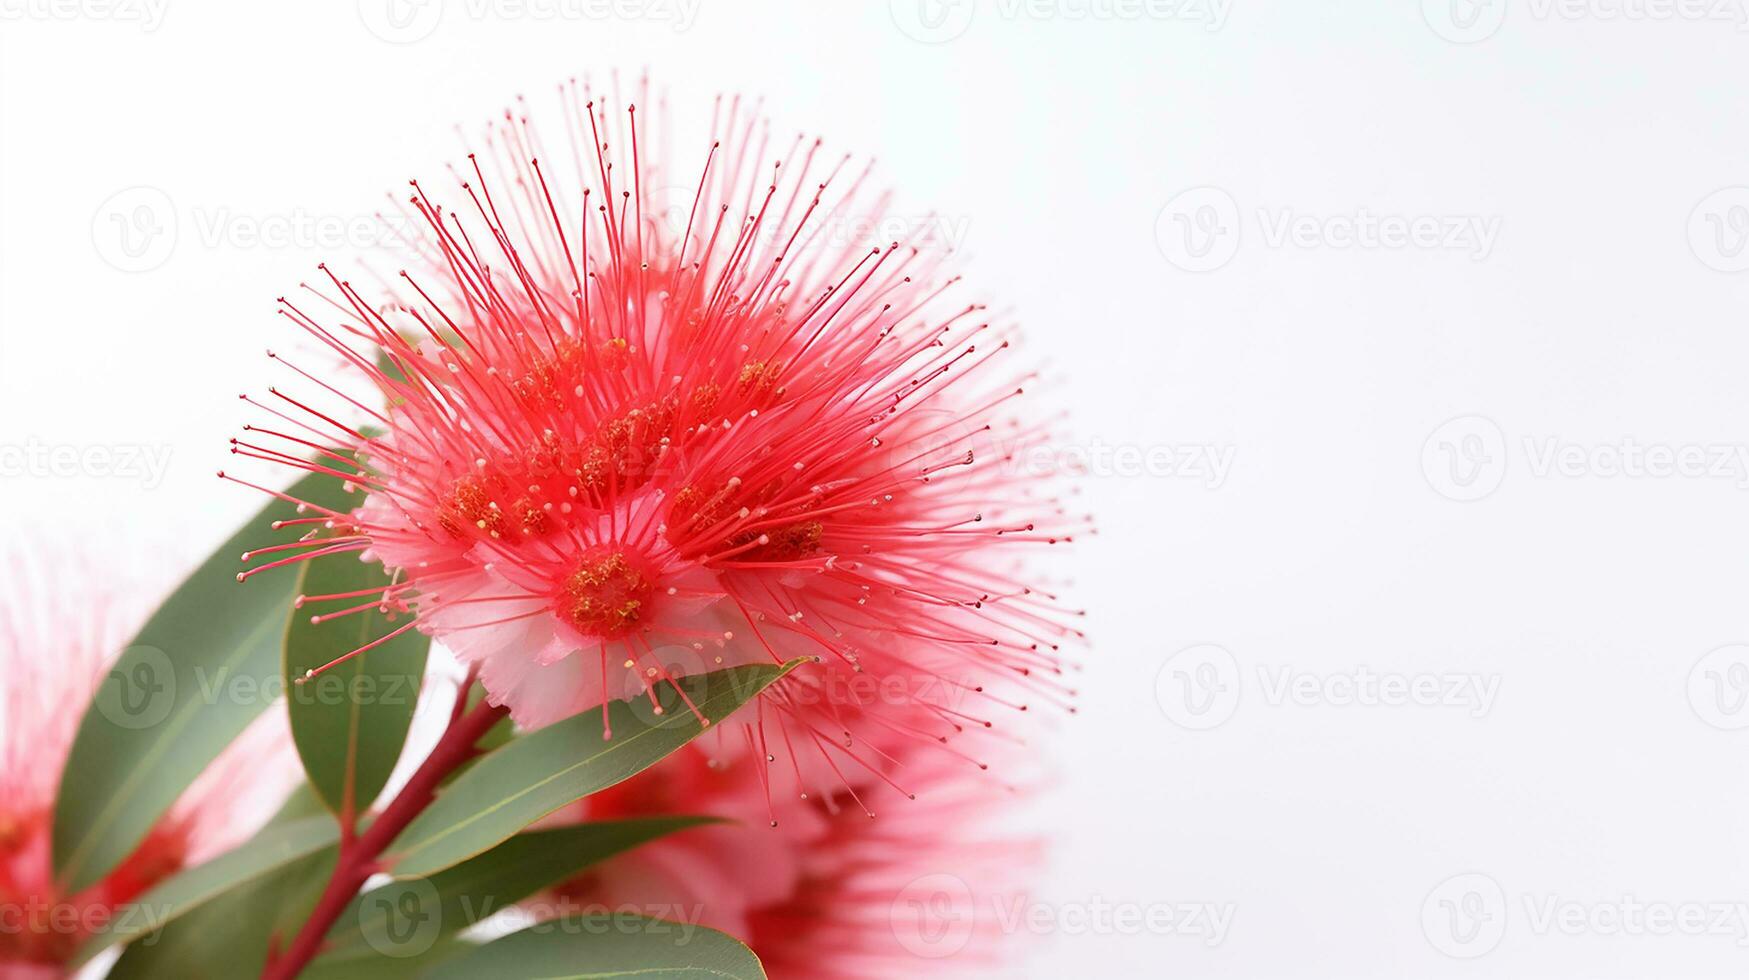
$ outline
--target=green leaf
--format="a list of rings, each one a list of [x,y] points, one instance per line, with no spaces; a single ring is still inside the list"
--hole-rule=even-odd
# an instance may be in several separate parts
[[[585,978],[637,977],[641,980],[704,980],[709,977],[730,980],[762,980],[766,977],[757,957],[744,945],[721,932],[703,927],[631,915],[614,914],[564,917],[531,926],[444,962],[424,976],[429,980],[471,980],[485,976],[503,980],[578,980]]]
[[[448,786],[388,849],[388,871],[398,878],[426,877],[489,850],[558,808],[636,774],[685,744],[704,730],[672,687],[663,684],[660,715],[652,713],[645,701],[615,701],[520,737],[482,759]],[[714,724],[803,662],[800,658],[783,665],[739,666],[679,680],[687,699]],[[614,735],[604,739],[603,711]]]
[[[416,980],[435,964],[454,958],[474,948],[478,944],[453,937],[447,937],[439,940],[424,952],[404,957],[389,956],[369,948],[340,955],[324,955],[315,960],[299,974],[299,980]]]
[[[282,946],[287,943],[310,913],[335,867],[338,847],[330,845],[283,866],[228,893],[223,901],[209,902],[190,911],[159,933],[129,944],[105,980],[158,980],[171,977],[181,980],[229,980],[258,976],[264,969],[268,947],[276,936]],[[334,821],[325,815],[321,819],[332,827]]]
[[[337,842],[339,828],[326,813],[268,828],[238,847],[200,865],[181,872],[155,886],[118,910],[124,912],[103,932],[96,935],[81,948],[72,965],[82,964],[115,942],[126,943],[147,936],[188,913]]]
[[[491,915],[547,887],[569,879],[585,867],[669,833],[714,822],[714,818],[685,816],[598,822],[522,833],[478,856],[427,878],[392,882],[367,892],[349,906],[327,937],[326,955],[353,956],[374,951],[392,957],[420,955],[441,935],[469,928]]]
[[[305,673],[387,636],[410,620],[404,612],[396,624],[376,607],[315,624],[312,617],[371,602],[371,595],[320,603],[308,603],[292,613],[284,636],[283,665],[292,735],[312,786],[329,810],[344,817],[366,811],[386,783],[400,755],[411,723],[430,642],[424,634],[410,629],[300,684]],[[387,589],[392,580],[379,563],[361,561],[355,554],[340,554],[304,563],[297,594],[308,596],[354,593],[367,589]]]
[[[301,526],[275,536],[269,525],[298,516],[296,505],[275,499],[206,560],[155,613],[113,666],[86,711],[69,754],[55,813],[53,852],[55,872],[68,893],[82,891],[116,867],[138,844],[200,772],[263,711],[279,693],[279,655],[287,608],[296,590],[296,568],[283,567],[255,575],[245,585],[236,582],[241,552],[295,537]],[[332,510],[346,512],[355,503],[337,478],[312,474],[291,487],[289,495]]]

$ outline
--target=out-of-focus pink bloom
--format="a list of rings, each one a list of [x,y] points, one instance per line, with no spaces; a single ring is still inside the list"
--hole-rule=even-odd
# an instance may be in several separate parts
[[[113,577],[93,568],[74,571],[76,558],[40,550],[29,555],[0,556],[4,585],[0,590],[0,671],[6,679],[0,699],[0,917],[0,980],[45,980],[65,975],[64,964],[91,934],[107,928],[117,910],[165,878],[238,844],[258,827],[272,801],[288,789],[297,772],[284,750],[283,722],[265,719],[220,755],[128,857],[99,882],[74,894],[53,879],[50,832],[58,783],[81,718],[110,663],[144,620],[146,596],[140,590],[112,585]]]
[[[717,928],[746,941],[773,978],[888,978],[994,961],[1002,950],[1004,914],[1021,898],[1016,889],[1039,858],[1037,843],[990,836],[989,819],[1013,791],[939,753],[912,752],[901,777],[917,796],[910,800],[879,785],[863,785],[854,799],[848,786],[830,795],[769,797],[758,764],[725,764],[694,743],[646,772],[574,805],[561,818],[599,820],[687,814],[713,815],[733,822],[682,831],[602,862],[535,905],[535,912],[625,911]],[[881,809],[872,819],[866,807],[878,799]]]

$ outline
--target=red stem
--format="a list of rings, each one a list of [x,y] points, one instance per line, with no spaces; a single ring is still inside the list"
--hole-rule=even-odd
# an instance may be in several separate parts
[[[438,742],[401,791],[360,836],[343,838],[336,866],[325,889],[306,922],[282,954],[270,955],[261,980],[293,980],[317,954],[328,932],[368,878],[380,869],[378,858],[408,824],[433,801],[437,789],[445,778],[476,755],[476,744],[507,712],[484,701],[464,713],[458,710]],[[465,686],[458,694],[464,699],[468,694]]]

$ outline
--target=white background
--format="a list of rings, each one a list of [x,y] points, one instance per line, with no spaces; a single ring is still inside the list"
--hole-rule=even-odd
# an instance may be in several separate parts
[[[1039,741],[1063,767],[1055,793],[1022,823],[1048,830],[1056,848],[1034,898],[1063,924],[1028,945],[1013,974],[1208,977],[1742,977],[1749,962],[1749,912],[1711,909],[1749,900],[1749,728],[1749,648],[1708,653],[1749,639],[1749,332],[1749,122],[1743,13],[1734,2],[1469,3],[1119,2],[634,3],[631,20],[588,5],[431,0],[396,27],[383,0],[310,4],[0,0],[0,501],[0,527],[93,535],[119,554],[196,555],[261,501],[212,477],[242,416],[234,396],[274,381],[261,350],[289,338],[272,299],[346,248],[295,227],[369,214],[388,190],[457,156],[452,129],[581,70],[649,67],[679,107],[727,90],[761,94],[779,125],[879,156],[886,181],[962,229],[974,288],[1017,310],[1072,411],[1073,451],[1092,454],[1083,497],[1102,528],[1072,559],[1093,635],[1080,714]],[[1233,913],[1224,937],[1119,928],[1102,911],[1208,904]],[[1355,240],[1340,222],[1360,217],[1494,230],[1456,243]],[[1361,670],[1439,687],[1431,704],[1338,703]],[[170,216],[143,259],[122,252],[118,225],[145,203]],[[1656,934],[1611,916],[1625,901],[1703,919]],[[161,480],[88,453],[92,447],[169,454]],[[1158,465],[1189,454],[1231,458],[1223,481]],[[1688,472],[1622,474],[1615,462],[1627,461],[1704,460]],[[31,446],[83,453],[70,476],[26,457]],[[252,229],[291,231],[291,244],[252,244]],[[1552,904],[1582,917],[1567,930],[1544,920]],[[1471,682],[1498,686],[1483,712]],[[1317,690],[1281,694],[1282,677]]]

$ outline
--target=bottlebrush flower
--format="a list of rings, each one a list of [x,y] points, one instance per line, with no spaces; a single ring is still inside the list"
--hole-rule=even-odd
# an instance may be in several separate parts
[[[0,980],[46,980],[66,975],[65,963],[91,934],[107,927],[116,911],[168,876],[239,844],[261,821],[271,800],[288,789],[296,767],[271,764],[276,753],[283,758],[283,726],[258,725],[232,744],[185,793],[128,858],[96,884],[71,895],[54,879],[51,861],[51,832],[56,788],[86,705],[103,680],[110,661],[143,621],[142,595],[112,588],[115,568],[70,570],[70,558],[5,556],[6,588],[0,590],[0,668],[6,679],[0,710]]]
[[[880,978],[917,975],[938,966],[964,969],[969,962],[993,963],[1005,909],[1017,905],[1016,881],[1038,860],[1037,842],[991,838],[980,824],[1012,791],[987,779],[968,779],[949,756],[912,750],[903,761],[918,799],[897,801],[871,820],[847,787],[827,796],[783,797],[770,812],[758,765],[725,763],[695,742],[647,771],[561,811],[560,820],[604,820],[705,813],[735,822],[684,830],[609,859],[530,904],[534,915],[624,911],[716,928],[746,941],[774,978]],[[877,785],[862,785],[862,794],[880,794]]]
[[[346,477],[367,495],[351,513],[313,511],[305,539],[252,571],[320,555],[356,551],[396,572],[396,585],[366,602],[414,612],[399,629],[423,629],[477,669],[489,696],[525,727],[540,726],[613,698],[654,692],[677,675],[748,663],[817,657],[761,699],[758,724],[734,736],[809,784],[837,778],[840,766],[875,771],[891,740],[941,741],[1035,700],[1067,702],[1060,650],[1075,615],[1022,570],[1021,554],[1070,539],[1078,526],[1041,482],[1018,471],[1015,450],[1042,438],[1038,425],[1013,418],[1025,379],[1010,368],[1013,329],[964,299],[935,254],[899,242],[847,243],[845,229],[880,227],[887,199],[868,200],[867,175],[803,137],[777,151],[764,124],[735,101],[720,101],[690,189],[674,198],[654,189],[675,186],[634,107],[609,114],[574,83],[562,87],[564,141],[578,151],[573,166],[547,167],[544,138],[518,109],[487,130],[486,146],[457,173],[459,206],[448,210],[417,180],[406,205],[417,263],[377,298],[332,272],[279,309],[346,367],[345,376],[286,365],[313,394],[244,398],[271,417],[234,440],[237,454]]]

